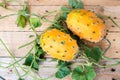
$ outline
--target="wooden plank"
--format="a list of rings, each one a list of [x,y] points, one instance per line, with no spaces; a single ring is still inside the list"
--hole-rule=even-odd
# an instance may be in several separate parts
[[[24,29],[22,29],[18,28],[16,24],[15,24],[17,16],[10,16],[12,17],[3,18],[5,19],[0,19],[0,31],[28,31],[29,27],[28,26]],[[102,8],[98,6],[93,7],[95,6],[86,6],[86,8],[94,11],[97,13],[103,13],[107,15],[111,15],[113,19],[114,17],[118,19],[115,19],[115,20],[120,26],[119,22],[120,24],[120,18],[119,14],[120,12],[118,8],[120,8],[120,6],[116,7],[109,7],[111,8],[107,7],[104,7],[105,9],[104,8],[102,12]],[[60,9],[61,6],[30,6],[31,10],[31,12],[33,12],[37,14],[42,15],[44,14],[46,10],[49,11],[57,10]],[[114,27],[113,23],[108,20],[106,20],[106,24],[110,32],[111,31],[120,31],[120,29],[119,29],[116,27]],[[17,13],[9,10],[3,9],[5,8],[0,7],[0,11],[1,11],[0,15],[2,16],[11,14],[15,14]],[[43,23],[43,26],[42,27],[37,29],[38,31],[42,31],[46,29],[46,28],[50,26],[51,23]],[[46,17],[50,20],[53,20],[54,16],[53,17],[54,13],[52,16]],[[112,8],[116,9],[113,11],[110,9]],[[16,9],[18,8],[15,6],[13,6],[17,8],[14,9]]]
[[[48,0],[29,0],[29,4],[32,5],[45,5],[43,6],[50,5],[68,5],[68,0],[52,0],[48,2]],[[107,5],[111,6],[112,5],[116,5],[114,6],[120,5],[120,1],[118,0],[82,0],[85,6],[86,5],[101,5],[99,6]]]
[[[34,33],[32,32],[0,32],[0,38],[4,40],[8,47],[11,51],[12,52],[13,52],[16,57],[21,57],[25,55],[31,47],[32,46],[25,47],[27,48],[18,49],[18,47],[29,42],[33,40],[35,38],[29,38],[29,35],[34,35]],[[7,57],[5,56],[9,56],[9,55],[6,51],[5,49],[1,44],[0,42],[0,56]]]
[[[28,50],[30,49],[31,45],[23,49],[18,50],[17,48],[21,45],[30,41],[34,39],[32,38],[28,38],[29,34],[33,34],[32,32],[28,30],[28,26],[23,30],[22,30],[15,25],[16,17],[15,15],[14,17],[12,17],[0,20],[0,38],[2,38],[10,49],[14,54],[17,57],[23,57]],[[83,0],[85,5],[88,5],[84,7],[86,8],[95,11],[95,12],[104,14],[109,15],[116,18],[117,16],[117,19],[114,19],[118,22],[116,23],[120,23],[120,15],[119,17],[120,11],[120,1],[118,0],[91,0],[93,1],[87,0]],[[51,11],[61,9],[59,8],[63,5],[68,5],[67,2],[69,0],[50,0],[48,3],[48,0],[29,0],[29,4],[32,12],[42,15],[43,14],[47,11]],[[120,58],[120,41],[119,43],[120,35],[120,29],[119,29],[112,24],[109,20],[106,20],[106,24],[108,28],[109,32],[108,37],[107,37],[111,42],[112,45],[109,51],[105,54],[107,57],[116,58]],[[117,67],[111,67],[115,69],[115,72],[112,72],[110,67],[106,69],[96,68],[97,76],[95,80],[114,80],[112,79],[120,80],[120,66],[115,66]],[[39,72],[39,76],[46,77],[47,77],[53,74],[56,70],[55,65],[56,67],[56,63],[53,62],[53,63],[48,60],[46,61],[48,62],[43,63],[40,68]],[[0,67],[0,72],[1,72],[0,76],[4,76],[7,80],[17,80],[17,78],[14,73],[15,72],[10,72],[11,70],[11,68],[5,69],[1,69]],[[24,0],[17,0],[20,2],[13,2],[9,3],[8,8],[14,9],[16,11],[22,8],[21,4],[22,5],[24,4]],[[0,57],[9,57],[9,55],[8,54],[0,43]],[[0,7],[0,15],[7,15],[5,14],[17,13],[15,12],[9,11],[4,9]],[[50,24],[51,23],[44,23],[42,27],[36,30],[41,31],[42,31],[46,29]],[[9,58],[0,58],[0,61],[3,61],[12,63],[13,61]],[[105,42],[102,43],[104,44],[100,44],[104,50],[107,46],[107,43]],[[53,15],[48,18],[48,19],[52,20],[54,15],[53,13]],[[48,68],[44,66],[49,66],[54,68]],[[108,64],[111,63],[113,62],[104,62]],[[28,78],[25,80],[31,80],[33,79]],[[54,79],[51,80],[59,80],[54,78]],[[70,80],[68,78],[64,80]],[[39,33],[41,33],[40,31]],[[1,0],[0,1],[1,3]],[[93,6],[90,6],[91,5]]]
[[[23,57],[27,52],[30,48],[31,46],[24,48],[19,50],[18,47],[33,40],[35,38],[28,38],[29,35],[34,33],[30,32],[0,32],[0,36],[5,42],[12,52],[13,52],[16,57]],[[106,52],[106,56],[114,58],[120,58],[120,41],[119,43],[120,37],[119,38],[120,34],[120,33],[116,33],[114,32],[112,33],[108,33],[110,34],[106,37],[111,41],[111,47],[107,53]],[[1,57],[5,57],[9,56],[6,52],[2,45],[0,45],[0,55]],[[102,48],[104,49],[106,48],[108,44],[105,42],[101,44]]]
[[[97,74],[96,78],[93,80],[112,80],[112,78],[119,80],[120,78],[120,67],[119,69],[120,65],[118,66],[113,67],[109,68],[100,68],[96,67],[95,69],[97,73]],[[45,78],[50,76],[54,74],[55,73],[57,69],[56,68],[57,62],[52,62],[51,59],[47,59],[47,61],[41,64],[40,65],[40,69],[38,73],[40,74],[37,74],[43,78]],[[6,80],[17,80],[17,76],[16,76],[14,71],[12,67],[8,68],[4,69],[6,68],[0,68],[0,72],[3,74],[0,74],[0,76],[4,77]],[[14,63],[13,62],[10,58],[0,58],[0,62]],[[109,62],[108,60],[108,62],[104,61],[102,61],[102,63],[109,64],[113,64],[113,62]],[[19,65],[17,68],[20,73],[22,73],[21,68],[20,70]],[[25,79],[26,80],[33,80],[35,79],[31,79],[30,76]],[[65,78],[67,79],[61,79],[64,80],[72,80],[68,78],[70,77],[69,76],[67,77]],[[8,65],[4,64],[0,63],[2,66],[6,66]],[[51,80],[59,80],[55,78],[54,78]],[[17,60],[21,58],[16,58]],[[20,63],[22,64],[24,60]],[[32,75],[36,75],[34,74],[36,73],[32,74]],[[114,69],[114,71],[111,70]]]
[[[105,15],[113,16],[113,17],[117,16],[119,19],[120,17],[119,18],[120,11],[119,7],[120,9],[120,5],[118,6],[103,6],[103,10],[105,11],[103,11]]]
[[[11,5],[23,5],[25,2],[25,0],[0,0],[0,3],[7,3],[6,5],[8,6]],[[8,1],[9,2],[7,2],[7,1]]]
[[[68,5],[68,0],[50,0],[48,3],[48,0],[28,0],[29,5],[42,5],[46,6],[47,5],[52,5],[50,6],[55,5]],[[119,5],[120,5],[120,1],[118,0],[91,0],[93,1],[87,0],[82,0],[85,5],[102,5],[100,6],[106,5],[111,6],[112,5],[116,5],[114,6]],[[23,5],[24,4],[24,0],[17,0],[13,2],[9,2],[9,5]],[[1,3],[3,0],[0,0]]]
[[[120,34],[120,33],[109,33],[108,38],[109,39],[111,43],[111,47],[105,55],[112,58],[120,58],[120,40],[119,42],[120,38],[119,40],[120,35],[117,34]]]
[[[44,78],[48,77],[54,74],[55,71],[56,73],[56,69],[55,65],[56,67],[56,62],[51,62],[51,59],[47,59],[46,62],[42,63],[40,66],[40,71],[39,69],[38,73],[33,71],[34,72],[29,71],[29,75],[26,75],[28,76],[24,79],[27,80],[35,80],[36,78],[34,77],[42,76],[40,77]],[[6,80],[17,80],[18,78],[17,74],[16,76],[15,73],[14,68],[13,67],[5,68],[0,67],[0,72],[3,74],[0,74],[0,76],[4,77]],[[15,62],[10,58],[0,58],[0,66],[4,66],[4,67],[9,65],[11,63]],[[21,76],[22,74],[23,76],[24,72],[22,69],[21,71],[21,69],[17,64],[16,67],[18,70]],[[26,67],[22,65],[24,62],[24,58],[20,63],[21,66],[24,67],[25,70],[28,71],[29,67]],[[8,65],[7,65],[2,62],[8,63],[9,64]],[[16,58],[16,60],[19,60],[21,58]],[[52,79],[57,80],[55,78]]]

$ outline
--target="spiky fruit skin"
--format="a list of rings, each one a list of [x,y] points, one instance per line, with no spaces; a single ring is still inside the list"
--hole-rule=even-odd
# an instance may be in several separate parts
[[[53,29],[49,29],[51,30],[46,30],[41,36],[40,41],[42,49],[50,55],[52,56],[50,57],[56,58],[60,60],[68,61],[73,59],[74,58],[76,53],[77,53],[78,49],[78,44],[77,46],[76,40],[72,39],[70,36],[70,35],[60,31],[61,30]]]
[[[68,26],[68,27],[71,31],[82,39],[89,40],[87,41],[94,42],[99,42],[102,38],[103,40],[103,38],[106,34],[106,27],[101,19],[96,16],[96,14],[88,10],[84,9],[76,9],[74,10],[73,10],[69,13],[67,17],[66,22]]]

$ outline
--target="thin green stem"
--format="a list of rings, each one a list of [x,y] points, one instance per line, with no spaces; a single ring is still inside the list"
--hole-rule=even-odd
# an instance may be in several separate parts
[[[14,57],[13,53],[10,52],[10,51],[2,40],[1,38],[0,41],[3,45],[7,51],[10,55],[13,60],[16,61],[15,57]],[[22,70],[26,72],[21,66],[18,62],[17,65],[19,65]]]
[[[118,62],[120,62],[120,60],[116,59],[118,60],[115,59],[109,58],[108,57],[102,56],[102,59],[109,61]]]
[[[14,56],[10,51],[2,40],[1,38],[0,41],[3,45],[7,51],[14,60],[16,60]]]
[[[5,62],[0,62],[0,63],[5,64],[10,64]]]
[[[33,13],[29,14],[27,14],[25,15],[31,16],[35,16],[41,18],[41,16]]]
[[[9,2],[15,2],[19,0],[2,0],[4,1],[0,3],[0,7],[1,6],[6,9],[9,10],[18,12],[17,11],[17,10],[6,7],[9,6]]]
[[[50,21],[50,20],[43,18],[45,19],[41,19],[45,22],[48,22],[53,24],[54,25],[60,27],[64,27],[57,24],[54,23],[54,21]]]
[[[115,64],[106,65],[106,66],[98,64],[98,63],[93,62],[93,64],[97,65],[98,67],[105,68],[109,68],[115,66],[120,65],[120,62],[118,62]]]
[[[23,77],[30,72],[31,69],[35,60],[35,56],[33,60],[34,61],[32,61],[30,66],[29,67],[28,71],[24,74],[21,76]]]
[[[110,17],[107,18],[110,19],[116,26],[120,28],[120,26]]]
[[[19,14],[8,14],[10,15],[0,16],[0,20],[1,19],[12,16],[17,15]]]
[[[1,5],[11,2],[18,1],[16,0],[6,0],[0,3],[0,5]]]
[[[13,65],[14,69],[14,70],[16,74],[19,78],[21,77],[16,67]]]
[[[19,62],[28,56],[33,49],[33,46],[25,56],[18,60],[6,67],[7,68],[12,66]]]
[[[22,77],[26,76],[29,72],[29,70],[24,74],[20,76]]]
[[[36,28],[31,27],[31,28],[36,36],[37,38],[38,35],[36,30],[34,29]]]
[[[19,49],[27,46],[35,42],[36,39],[32,41],[23,45],[18,48]]]
[[[33,54],[33,58],[34,58],[32,61],[30,66],[29,69],[31,69],[35,60],[35,54]]]
[[[108,44],[108,47],[103,51],[103,55],[104,54],[109,50],[111,46],[111,42],[106,38],[103,39],[106,40]]]
[[[58,10],[55,10],[50,12],[44,13],[45,14],[41,16],[33,13],[29,14],[25,14],[28,16],[35,16],[41,18],[41,19],[45,17],[50,15],[51,14],[56,13],[54,12],[58,12]]]
[[[44,13],[44,16],[43,14],[42,18],[50,15],[56,12],[59,12],[59,10],[55,10],[50,12]]]
[[[5,67],[0,65],[1,68],[7,68]]]

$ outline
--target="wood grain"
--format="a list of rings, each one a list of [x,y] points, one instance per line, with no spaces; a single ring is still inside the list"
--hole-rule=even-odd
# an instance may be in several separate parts
[[[49,3],[48,0],[29,0],[29,4],[32,5],[42,5],[46,6],[47,5],[52,5],[50,6],[55,5],[67,5],[68,4],[68,0],[51,0]],[[82,0],[85,6],[86,5],[98,5],[102,6],[107,5],[112,6],[113,5],[117,6],[115,5],[120,5],[120,1],[118,0]]]
[[[34,35],[33,32],[0,32],[0,38],[4,41],[5,41],[6,44],[11,51],[12,52],[13,52],[16,57],[21,57],[25,55],[31,47],[31,46],[26,47],[21,49],[18,49],[18,47],[29,42],[33,40],[35,38],[29,38],[29,35]],[[9,56],[7,52],[3,46],[1,44],[0,46],[0,55],[1,57],[5,57]]]
[[[16,57],[23,57],[27,52],[30,48],[32,46],[25,47],[27,48],[19,49],[18,48],[18,47],[33,40],[35,38],[29,38],[29,35],[33,34],[34,35],[32,32],[0,32],[0,36],[5,42],[8,47],[13,52]],[[118,33],[110,32],[107,37],[110,41],[111,43],[111,47],[106,54],[106,56],[113,58],[120,58],[120,48],[119,50],[120,46],[120,45],[117,44],[120,44],[119,39],[120,41],[120,37],[117,37],[120,35],[119,31]],[[1,57],[5,57],[9,56],[6,52],[3,46],[1,44],[0,46],[0,52],[1,50],[0,55]],[[103,49],[107,47],[108,43],[107,45],[107,42],[104,42],[104,45],[103,43],[99,44],[101,45]],[[40,31],[39,34],[41,33]]]
[[[107,7],[93,6],[86,6],[86,8],[94,11],[97,13],[102,13],[112,17],[114,19],[115,16],[116,18],[115,20],[120,26],[119,22],[120,24],[120,15],[119,17],[120,12],[119,10],[120,6],[115,7],[111,7],[105,6]],[[17,16],[16,15],[14,16],[9,17],[2,19],[0,19],[0,31],[29,31],[28,28],[29,30],[29,26],[25,26],[27,27],[25,29],[21,29],[17,27],[17,25],[15,24]],[[39,15],[43,15],[46,11],[53,11],[59,9],[60,9],[61,6],[30,6],[31,12],[35,13]],[[116,27],[115,26],[112,22],[109,21],[111,20],[106,20],[106,25],[110,32],[111,31],[120,31],[120,29]],[[16,12],[14,11],[7,10],[1,7],[0,6],[0,11],[1,11],[0,15],[3,16],[11,14],[16,14]],[[38,31],[42,31],[46,29],[46,28],[50,26],[51,23],[43,23],[42,27],[37,29]],[[55,14],[52,14],[52,16],[46,17],[50,20],[53,20]],[[13,8],[18,9],[18,6],[13,6]],[[10,24],[12,25],[9,25]]]
[[[12,16],[4,19],[0,19],[0,38],[2,38],[5,42],[8,47],[15,56],[16,57],[23,57],[28,51],[31,47],[32,45],[22,49],[19,49],[17,48],[23,44],[24,44],[33,40],[35,38],[29,38],[29,35],[34,35],[34,33],[29,30],[28,31],[29,27],[28,24],[25,29],[21,29],[18,27],[17,27],[15,23],[17,16]],[[111,18],[116,18],[114,19],[120,26],[120,15],[119,17],[120,11],[120,0],[82,0],[85,5],[85,8],[96,12],[97,13],[103,14],[113,17]],[[31,12],[35,13],[39,15],[43,15],[47,11],[51,11],[60,9],[60,7],[64,5],[68,5],[68,0],[28,0],[28,2]],[[107,37],[111,42],[111,46],[109,50],[105,55],[105,56],[113,58],[120,58],[120,29],[113,24],[110,20],[106,20],[105,23],[107,27],[108,31],[108,35]],[[111,68],[95,68],[95,69],[97,73],[97,77],[94,79],[97,80],[114,80],[112,79],[120,80],[120,66],[115,66],[117,67],[111,67],[116,70],[115,71],[111,71]],[[56,68],[55,68],[57,63],[55,62],[51,62],[50,57],[46,62],[41,64],[40,67],[39,73],[38,75],[43,77],[47,77],[53,74],[56,70]],[[7,8],[9,9],[5,9],[1,7],[0,8],[0,15],[2,16],[10,14],[16,14],[18,10],[22,9],[22,5],[24,5],[24,0],[18,0],[18,2],[12,2],[8,3]],[[11,73],[12,68],[4,69],[0,68],[0,76],[2,76],[6,78],[6,80],[17,80],[17,78],[14,72],[12,71]],[[5,49],[0,42],[0,62],[3,62],[11,63],[13,62]],[[42,27],[37,29],[38,33],[40,34],[52,23],[43,23]],[[104,42],[100,44],[102,49],[104,49],[106,48],[108,44],[105,42]],[[52,14],[52,16],[46,17],[50,20],[53,20],[55,14]],[[103,63],[110,64],[114,62],[104,61],[100,63]],[[65,79],[63,80],[70,80],[69,77]],[[28,77],[26,80],[30,80],[32,79]],[[52,80],[59,80],[54,78],[53,78]],[[0,0],[1,3],[4,0]],[[44,66],[49,66],[49,68],[48,68]],[[18,68],[20,71],[20,73],[22,73],[20,69]],[[16,58],[19,59],[21,58]],[[23,63],[22,61],[21,64]],[[0,64],[1,66],[1,63]]]
[[[93,80],[112,80],[112,78],[119,80],[120,80],[120,67],[119,69],[120,66],[114,66],[116,67],[106,68],[95,68],[95,69],[97,73],[97,75],[95,79]],[[43,64],[39,66],[40,68],[39,72],[38,73],[40,74],[37,74],[43,78],[46,78],[52,75],[56,72],[57,69],[56,68],[57,62],[52,62],[51,59],[47,59],[47,61],[43,63],[41,63]],[[0,68],[0,72],[5,74],[0,74],[0,76],[4,77],[6,80],[16,80],[19,78],[17,77],[16,76],[14,72],[14,70],[11,66],[10,68],[4,69],[5,68],[1,69]],[[0,58],[0,62],[2,62],[13,63],[12,59],[8,58]],[[102,61],[102,63],[109,64],[113,64],[113,62],[108,62]],[[23,73],[20,68],[19,65],[17,68],[20,73],[22,74]],[[32,79],[31,76],[29,76],[25,79],[27,80],[31,80]],[[64,79],[61,80],[70,80],[69,77],[71,76],[69,76]],[[8,66],[7,65],[0,63],[0,65],[4,66]],[[51,79],[53,80],[57,80],[59,79],[53,78]],[[22,64],[24,60],[21,62],[20,63]],[[16,58],[18,60],[21,58]],[[113,69],[116,71],[111,71]],[[36,75],[34,74],[36,73],[32,74],[32,75]]]
[[[56,5],[68,5],[68,0],[50,0],[48,3],[48,0],[28,0],[29,5],[44,5],[42,6],[51,5],[49,6]],[[88,0],[82,0],[85,6],[86,5],[97,5],[104,6],[105,5],[112,6],[115,5],[113,6],[120,5],[120,1],[118,0],[90,0],[92,1]],[[17,0],[13,2],[8,3],[10,4],[8,5],[23,5],[24,4],[24,0]],[[0,0],[1,3],[3,0]]]

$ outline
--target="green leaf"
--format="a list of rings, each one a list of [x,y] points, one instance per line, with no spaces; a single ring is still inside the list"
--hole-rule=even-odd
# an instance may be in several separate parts
[[[18,17],[16,21],[16,24],[21,27],[24,28],[28,19],[29,19],[29,15],[27,14],[29,14],[29,10],[27,6],[25,6],[27,5],[23,6],[23,9],[18,11]]]
[[[26,58],[24,65],[26,65],[26,66],[31,66],[31,64],[33,69],[38,70],[39,69],[39,65],[36,60],[35,61],[33,55],[31,54]],[[33,61],[34,60],[34,61]]]
[[[70,9],[65,6],[63,6],[61,7],[62,13],[61,17],[66,20],[67,16],[70,11]]]
[[[96,76],[95,70],[94,70],[93,66],[86,66],[86,72],[87,80],[93,80]]]
[[[19,26],[23,28],[25,27],[26,23],[26,19],[23,15],[19,15],[16,22],[17,26]]]
[[[77,9],[78,8],[79,9],[83,9],[84,7],[84,6],[81,0],[69,0],[69,4],[72,9]]]
[[[44,51],[41,49],[40,48],[37,52],[37,56],[41,56],[39,55],[44,54]]]
[[[61,67],[55,74],[56,78],[60,78],[60,79],[65,77],[70,74],[70,69],[66,67]]]
[[[37,44],[34,46],[35,55],[38,57],[44,56],[45,54],[45,53],[42,48],[41,48],[39,44],[35,43]]]
[[[102,52],[100,48],[98,47],[94,47],[93,49],[86,47],[85,49],[85,53],[87,57],[91,60],[92,58],[92,61],[99,62],[102,57]]]
[[[39,70],[39,65],[35,60],[32,67],[36,70]]]
[[[30,21],[30,25],[34,27],[35,28],[39,27],[43,24],[41,23],[39,18],[32,18],[32,17],[28,20]]]
[[[72,76],[72,80],[86,80],[83,68],[80,67],[76,67],[73,71]]]
[[[34,59],[32,54],[30,54],[26,59],[24,65],[30,66],[32,62]]]
[[[68,68],[70,64],[71,66],[71,62],[68,62],[60,60],[58,61],[58,65],[57,65],[59,68],[67,66]]]
[[[29,9],[27,5],[24,5],[23,10],[25,13],[30,13]]]
[[[78,0],[78,2],[75,8],[84,9],[84,6],[82,1],[80,0]]]
[[[19,10],[18,14],[23,16],[28,20],[30,15],[27,15],[30,13],[29,9],[27,5],[24,5],[22,10]]]
[[[72,80],[93,80],[96,76],[96,74],[93,67],[91,66],[84,66],[84,68],[79,66],[77,66],[73,71],[72,76]]]
[[[58,63],[57,67],[58,65],[58,70],[55,75],[57,79],[58,78],[63,78],[69,74],[70,74],[71,70],[70,72],[69,65],[70,67],[71,62],[68,62],[60,60],[59,59]]]
[[[29,39],[30,38],[34,37],[34,35],[29,35]]]
[[[37,37],[37,41],[36,39],[38,45],[39,45],[40,48],[40,39],[41,35],[38,35]]]
[[[65,6],[63,6],[62,5],[61,10],[65,12],[69,12],[71,10]]]
[[[26,79],[20,78],[17,80],[24,80]]]
[[[77,0],[69,0],[69,2],[68,2],[71,8],[75,8],[76,4],[77,4]]]
[[[57,61],[59,59],[54,58],[53,57],[51,61]]]

